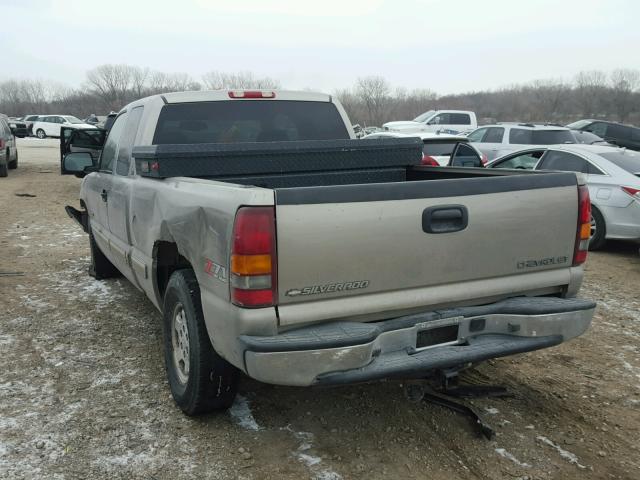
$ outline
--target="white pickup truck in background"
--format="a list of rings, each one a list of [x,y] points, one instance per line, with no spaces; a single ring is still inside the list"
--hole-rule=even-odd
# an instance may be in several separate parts
[[[394,121],[383,124],[383,130],[405,133],[436,132],[452,134],[456,134],[477,128],[477,122],[476,115],[473,111],[450,110],[431,110],[420,115],[411,121]]]

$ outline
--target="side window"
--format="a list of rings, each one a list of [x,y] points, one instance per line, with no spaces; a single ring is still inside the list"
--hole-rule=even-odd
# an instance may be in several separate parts
[[[449,124],[462,125],[469,125],[471,124],[470,117],[468,114],[456,113],[451,113],[450,116]]]
[[[587,163],[587,169],[586,173],[590,174],[591,175],[604,175],[606,174],[592,164],[588,162]]]
[[[42,118],[39,120],[46,123],[52,123],[52,117],[47,116]]]
[[[555,170],[588,173],[588,162],[577,156],[566,152],[558,151],[553,151],[549,150],[543,157],[540,165],[538,169],[545,170]]]
[[[448,166],[471,167],[483,167],[482,161],[476,150],[471,146],[465,143],[459,143],[452,155],[449,162]]]
[[[103,171],[111,173],[113,168],[113,164],[118,151],[118,144],[127,119],[127,113],[125,112],[116,119],[108,135],[101,155],[100,164],[100,171]]]
[[[614,138],[618,139],[629,140],[631,136],[631,129],[628,127],[620,125],[608,125],[607,130],[607,135]]]
[[[493,168],[498,168],[521,169],[531,170],[533,169],[544,152],[545,151],[538,151],[517,155],[505,160],[494,166]]]
[[[595,134],[601,137],[602,138],[604,138],[607,133],[607,124],[606,124],[602,122],[595,122],[593,123],[584,129]]]
[[[531,132],[528,130],[515,128],[511,128],[509,135],[509,144],[531,144]]]
[[[119,175],[125,176],[129,174],[129,169],[131,157],[131,151],[137,134],[138,128],[143,110],[142,106],[134,108],[130,111],[126,125],[120,139],[116,167],[116,173]]]
[[[472,142],[481,142],[484,136],[488,129],[486,128],[481,128],[474,131],[470,134],[468,136],[469,141]]]
[[[632,128],[631,136],[631,140],[633,141],[640,142],[640,128]]]
[[[498,127],[489,128],[487,133],[483,140],[484,143],[501,143],[504,135],[504,128]]]
[[[438,115],[428,122],[429,125],[439,125],[450,124],[450,114],[448,113],[443,113]]]
[[[61,124],[65,123],[63,118],[58,116],[59,117],[53,117],[54,119],[54,123]]]

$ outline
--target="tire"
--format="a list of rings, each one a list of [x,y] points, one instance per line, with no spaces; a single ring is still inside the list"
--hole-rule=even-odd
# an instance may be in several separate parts
[[[103,253],[95,242],[95,238],[90,230],[89,234],[91,261],[89,268],[89,275],[97,280],[101,280],[120,276],[120,273],[117,269]]]
[[[592,234],[589,244],[589,250],[596,250],[600,249],[605,245],[606,241],[606,224],[604,218],[597,208],[592,206],[592,215],[591,219],[592,229],[591,228]]]
[[[175,402],[185,414],[191,416],[229,408],[236,397],[239,374],[239,370],[217,354],[211,344],[205,324],[201,306],[200,291],[194,272],[188,269],[174,271],[169,280],[165,293],[163,308],[164,342],[165,361],[169,385]]]
[[[8,175],[8,168],[7,163],[2,164],[1,162],[0,164],[0,177],[7,177]]]
[[[46,138],[46,134],[44,130],[40,129],[39,128],[36,132],[36,136],[41,139],[45,139]]]
[[[16,152],[15,159],[11,162],[8,163],[8,168],[11,169],[17,169],[18,163],[18,152],[16,149]]]

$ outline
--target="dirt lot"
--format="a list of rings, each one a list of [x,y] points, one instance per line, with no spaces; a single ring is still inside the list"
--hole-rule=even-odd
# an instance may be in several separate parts
[[[142,478],[147,479],[227,478],[320,479],[503,479],[636,479],[640,478],[640,261],[636,246],[612,243],[605,251],[590,254],[582,295],[600,302],[592,328],[585,336],[553,349],[485,363],[472,372],[475,381],[506,385],[514,398],[473,400],[473,404],[498,431],[494,442],[477,437],[467,420],[435,405],[408,403],[399,381],[331,389],[300,389],[269,386],[244,378],[240,397],[230,412],[193,419],[185,417],[174,405],[166,383],[161,348],[160,316],[150,303],[123,279],[95,281],[87,275],[89,241],[63,211],[64,204],[77,204],[80,179],[59,176],[57,141],[29,139],[19,142],[20,166],[0,182],[0,272],[0,354],[4,364],[0,374],[0,479]]]

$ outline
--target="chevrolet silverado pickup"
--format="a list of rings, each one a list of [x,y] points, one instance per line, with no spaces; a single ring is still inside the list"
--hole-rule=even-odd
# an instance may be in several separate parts
[[[99,280],[120,273],[148,297],[163,316],[165,361],[170,388],[177,405],[189,416],[231,406],[240,372],[263,382],[293,386],[336,385],[390,378],[418,379],[436,371],[459,369],[488,359],[554,346],[586,332],[596,304],[576,297],[582,280],[590,232],[589,194],[580,173],[421,166],[422,142],[419,138],[355,139],[346,113],[334,97],[314,92],[262,91],[183,92],[158,95],[135,101],[121,110],[107,136],[97,163],[89,151],[75,151],[66,138],[61,172],[81,176],[80,209],[68,206],[66,211],[88,232],[91,256],[90,274]]]

